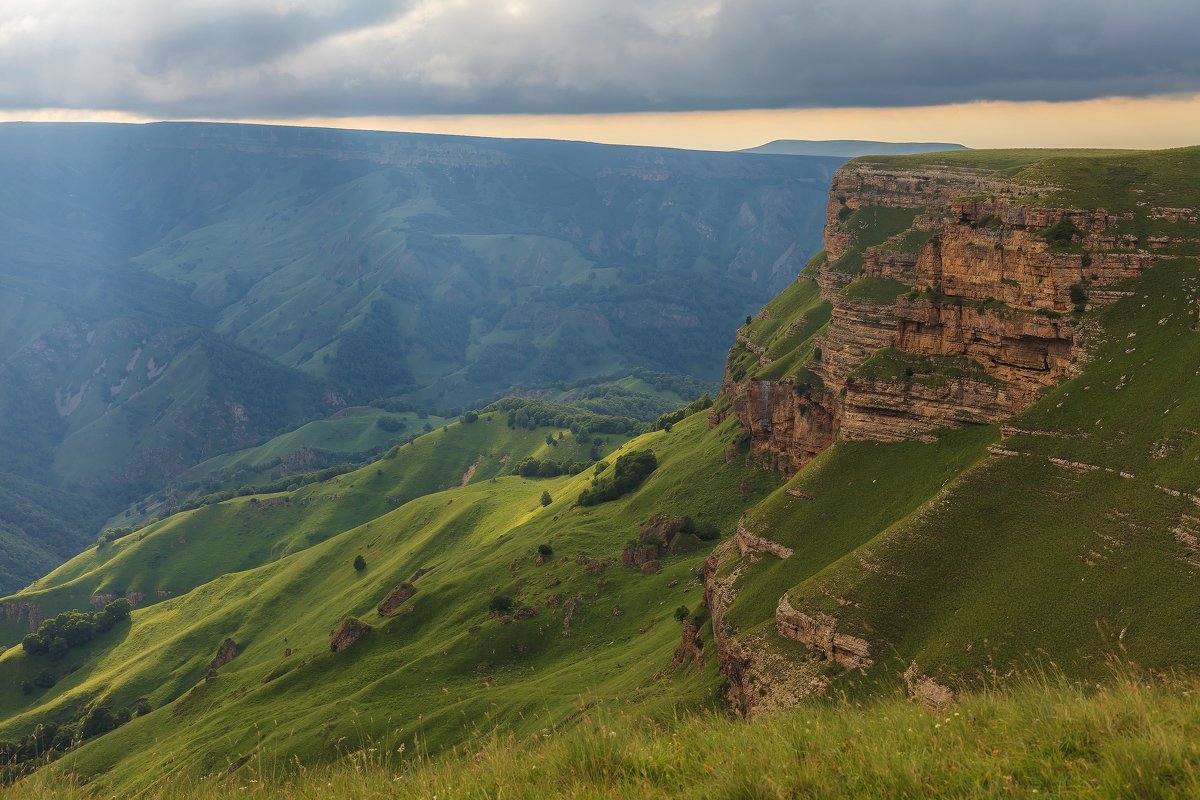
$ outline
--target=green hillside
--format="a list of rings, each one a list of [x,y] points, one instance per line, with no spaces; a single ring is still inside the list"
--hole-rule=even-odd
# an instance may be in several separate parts
[[[767,797],[1005,798],[1015,796],[1126,798],[1190,797],[1200,793],[1196,738],[1200,733],[1194,681],[1149,681],[1137,675],[1121,675],[1098,691],[1054,679],[1022,680],[1018,686],[967,698],[947,714],[935,714],[897,697],[858,707],[832,703],[746,721],[708,715],[684,716],[664,725],[649,724],[632,714],[591,713],[573,728],[528,738],[481,735],[449,758],[412,757],[421,744],[380,740],[350,751],[334,765],[288,772],[270,750],[257,751],[241,769],[202,781],[166,780],[147,796],[159,800],[196,800],[223,794],[252,798],[291,797],[306,800],[331,797],[368,800],[395,797],[625,798],[629,797],[718,798]],[[60,777],[43,774],[0,795],[25,800],[83,800],[101,795],[103,788],[65,783]]]
[[[783,164],[757,156],[601,145],[242,125],[175,123],[123,125],[0,124],[0,235],[6,246],[0,269],[0,544],[21,558],[0,556],[0,592],[14,591],[95,539],[104,520],[134,503],[145,508],[194,496],[182,474],[217,455],[236,473],[248,464],[237,453],[347,408],[398,396],[407,407],[450,418],[522,388],[546,397],[580,394],[594,411],[652,419],[700,393],[662,387],[716,384],[727,329],[780,288],[818,245],[825,188],[838,159],[802,158]],[[361,460],[396,439],[370,437],[334,447],[303,445]],[[312,430],[266,446],[272,452],[317,433]],[[653,386],[633,376],[639,372],[660,377]],[[256,483],[273,467],[244,474]],[[248,457],[259,467],[279,455]]]
[[[35,603],[48,615],[131,591],[141,596],[131,619],[51,658],[12,647],[0,657],[0,737],[56,756],[38,779],[72,773],[105,792],[166,791],[166,782],[269,780],[299,785],[318,773],[349,796],[387,794],[373,782],[403,762],[396,784],[451,795],[533,794],[535,764],[568,795],[700,794],[702,779],[734,796],[787,796],[834,781],[831,796],[1026,793],[1189,794],[1196,782],[1190,683],[1200,663],[1200,640],[1189,623],[1200,614],[1200,469],[1197,464],[1200,269],[1194,224],[1135,204],[1114,235],[1129,233],[1162,257],[1129,280],[1104,287],[1111,301],[1033,321],[1071,320],[1083,359],[1005,425],[966,423],[894,442],[841,438],[790,476],[761,467],[774,461],[737,419],[735,383],[752,380],[805,397],[829,391],[815,369],[835,325],[874,323],[890,303],[912,300],[902,279],[866,276],[822,288],[834,266],[821,256],[740,331],[727,363],[727,386],[713,407],[633,438],[599,420],[549,422],[554,414],[581,414],[537,401],[508,401],[389,452],[375,463],[320,483],[205,505],[85,553],[5,603]],[[1140,192],[1173,209],[1191,197],[1172,188],[1200,180],[1200,149],[1159,153],[963,153],[968,169],[1036,188],[1046,206],[1090,196],[1114,209]],[[878,344],[848,379],[941,389],[966,376],[988,391],[1004,383],[967,357],[922,356]],[[780,600],[869,645],[870,663],[850,666],[779,632]],[[911,244],[918,215],[909,209],[846,215],[860,237],[855,268],[869,266],[870,247]],[[757,690],[755,713],[799,705],[803,709],[744,726],[716,719],[745,685]],[[349,754],[373,764],[367,775],[316,770]],[[543,478],[544,461],[577,464],[601,456],[600,465]],[[764,755],[720,779],[732,751]],[[237,656],[208,667],[228,638]],[[1114,677],[1112,662],[1132,662],[1133,679]],[[1064,676],[1045,686],[1026,682],[1043,671]],[[920,171],[930,164],[907,156],[892,163]],[[936,716],[901,695],[914,694],[938,708]],[[995,299],[968,307],[1010,313]],[[801,764],[771,778],[767,764]],[[390,617],[376,608],[395,589]],[[294,778],[296,759],[313,771]],[[675,729],[679,715],[702,714]]]
[[[530,458],[583,465],[605,455],[626,437],[607,433],[588,433],[583,440],[562,429],[509,427],[504,412],[483,413],[474,423],[453,423],[388,451],[379,461],[324,481],[269,495],[249,495],[176,514],[105,543],[95,545],[0,604],[34,603],[43,617],[86,607],[94,596],[136,596],[140,606],[184,594],[227,573],[238,572],[276,560],[382,516],[413,499],[468,483],[486,481]],[[27,630],[26,616],[0,621],[0,632],[9,643],[17,643]],[[601,427],[624,424],[619,420],[577,414]],[[552,447],[545,439],[564,434]]]
[[[143,785],[150,763],[132,742],[159,740],[161,764],[192,751],[187,769],[206,773],[223,765],[229,749],[249,748],[263,735],[290,751],[319,759],[343,738],[419,732],[430,749],[452,745],[487,719],[525,735],[569,718],[584,697],[663,716],[678,707],[714,704],[715,665],[681,667],[675,681],[658,680],[681,636],[675,608],[698,609],[701,591],[690,574],[703,540],[682,532],[656,573],[620,566],[622,550],[652,515],[692,516],[704,529],[728,533],[741,509],[777,481],[774,475],[733,464],[713,471],[735,431],[709,432],[704,414],[624,444],[610,457],[649,447],[658,457],[658,468],[635,493],[597,507],[572,507],[596,470],[552,479],[495,478],[499,459],[480,466],[469,485],[421,497],[391,510],[385,491],[404,493],[405,450],[426,445],[437,458],[453,460],[452,438],[460,426],[502,437],[494,445],[507,447],[508,428],[500,413],[423,437],[370,468],[287,496],[240,499],[173,518],[112,546],[112,552],[77,558],[21,596],[51,604],[53,596],[95,590],[111,579],[130,587],[140,576],[179,584],[183,591],[135,612],[133,623],[68,654],[55,687],[24,696],[20,687],[47,666],[15,647],[0,658],[0,704],[11,710],[0,736],[17,736],[37,720],[70,718],[80,706],[100,699],[117,709],[145,696],[155,709],[82,748],[61,768],[123,775],[124,786]],[[377,628],[345,653],[329,653],[329,631],[350,614]],[[373,609],[391,588],[407,580],[417,587],[410,612],[384,619]],[[206,680],[204,667],[227,636],[238,643],[240,655]],[[570,444],[550,447],[542,429],[511,434],[541,441],[536,457],[564,457]],[[497,593],[514,599],[511,615],[489,615],[489,602]],[[543,543],[554,550],[541,567],[534,562]],[[190,550],[202,534],[221,537]],[[351,566],[357,554],[367,562],[361,573]],[[574,608],[564,627],[563,604]],[[482,446],[474,440],[466,461]]]

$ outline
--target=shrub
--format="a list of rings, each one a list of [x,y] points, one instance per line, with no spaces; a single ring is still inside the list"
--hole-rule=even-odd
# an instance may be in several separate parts
[[[504,595],[495,595],[490,600],[488,606],[489,611],[501,614],[506,614],[513,608],[514,602],[511,597]]]
[[[24,636],[22,643],[22,647],[25,652],[30,655],[42,655],[47,653],[49,649],[49,643],[36,633],[32,632]]]
[[[462,422],[469,424],[477,421],[479,417],[478,412],[470,410],[465,412],[462,418]]]
[[[82,737],[86,739],[101,735],[115,729],[119,723],[106,705],[101,704],[96,706],[84,717],[81,730]]]
[[[680,605],[674,612],[674,617],[677,622],[683,622],[688,616],[690,612],[687,606]]]
[[[545,558],[548,558],[553,555],[553,549],[551,545],[544,543],[539,545],[537,549],[539,554]]]
[[[633,451],[618,458],[615,463],[612,476],[605,478],[594,478],[590,487],[582,492],[579,499],[579,505],[588,506],[615,499],[631,491],[641,484],[657,467],[657,459],[651,451]]]
[[[1043,236],[1052,249],[1060,249],[1069,248],[1073,243],[1076,236],[1081,236],[1082,232],[1070,219],[1064,218],[1044,232]]]
[[[53,687],[57,682],[57,676],[51,670],[43,670],[33,679],[33,684],[40,688],[47,689]]]
[[[363,556],[360,554],[355,557],[353,564],[354,569],[359,572],[364,571],[367,565],[365,560]]]
[[[1081,312],[1085,310],[1088,302],[1088,295],[1084,286],[1080,282],[1069,286],[1070,299],[1076,311]]]
[[[394,417],[381,417],[375,421],[377,427],[386,432],[396,432],[406,427],[405,422]]]
[[[48,656],[51,661],[59,661],[66,656],[71,647],[63,637],[56,637],[50,644],[47,652]]]
[[[543,491],[540,500],[542,506],[545,507],[550,505],[553,501],[552,497],[548,491]]]

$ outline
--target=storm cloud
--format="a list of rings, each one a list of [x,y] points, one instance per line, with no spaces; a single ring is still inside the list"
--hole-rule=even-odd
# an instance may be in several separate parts
[[[1062,100],[1200,92],[1200,11],[1194,0],[964,2],[960,0],[863,0],[859,2],[751,0],[176,0],[5,0],[0,11],[0,109],[107,109],[159,117],[274,118],[322,116],[596,112],[921,105],[983,100]]]

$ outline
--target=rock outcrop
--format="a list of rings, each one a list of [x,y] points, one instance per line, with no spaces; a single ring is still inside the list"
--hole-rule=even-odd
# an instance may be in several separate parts
[[[746,528],[743,521],[739,520],[735,536],[735,542],[741,555],[746,556],[752,553],[766,553],[781,559],[788,559],[793,553],[792,549],[778,543],[752,533]]]
[[[822,654],[826,659],[848,668],[866,668],[874,663],[870,656],[871,646],[867,640],[838,631],[838,620],[826,614],[820,613],[809,615],[792,608],[786,594],[780,599],[776,613],[776,628],[781,636],[800,642],[810,649]]]
[[[5,621],[24,622],[30,632],[36,631],[46,617],[40,605],[29,601],[17,600],[0,603],[0,613]]]
[[[219,647],[214,657],[210,662],[208,666],[209,670],[215,670],[229,663],[239,654],[240,650],[236,642],[230,638],[226,638]]]
[[[380,602],[377,607],[378,613],[382,616],[390,616],[396,613],[406,601],[416,593],[417,589],[413,584],[406,582],[395,586]]]
[[[1084,353],[1071,311],[1110,302],[1122,295],[1112,285],[1138,274],[1159,258],[1152,243],[1119,231],[1131,214],[1113,215],[1103,209],[1042,208],[1037,201],[1055,188],[1014,183],[983,171],[939,166],[895,166],[852,161],[837,172],[830,192],[825,231],[826,258],[814,277],[831,306],[830,321],[800,373],[779,378],[734,380],[728,370],[723,387],[759,461],[792,473],[840,438],[879,440],[923,439],[939,428],[997,423],[1029,406],[1045,387],[1077,373]],[[908,230],[877,230],[848,222],[858,211],[911,216]],[[763,357],[764,348],[743,332],[735,346]],[[845,290],[848,285],[873,279],[879,292]],[[1190,209],[1162,209],[1163,218],[1188,218]]]
[[[330,649],[334,654],[345,650],[373,630],[372,626],[353,617],[346,617],[330,634]]]
[[[955,693],[953,689],[937,682],[931,677],[920,672],[916,662],[912,662],[902,675],[904,682],[911,697],[927,707],[937,711],[943,710],[955,701]]]

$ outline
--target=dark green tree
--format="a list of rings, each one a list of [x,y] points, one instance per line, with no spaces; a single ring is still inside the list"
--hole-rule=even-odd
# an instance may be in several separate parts
[[[502,614],[508,613],[514,607],[514,602],[511,597],[504,595],[495,595],[490,600],[488,606],[490,611]]]

